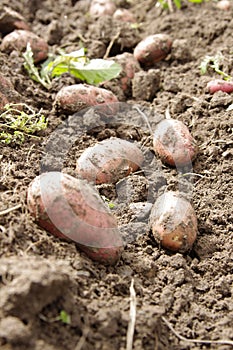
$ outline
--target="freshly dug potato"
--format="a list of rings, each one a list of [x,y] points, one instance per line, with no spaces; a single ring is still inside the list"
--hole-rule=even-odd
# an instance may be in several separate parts
[[[128,10],[123,8],[119,8],[114,12],[113,17],[113,18],[120,21],[125,22],[135,23],[136,22],[136,18],[135,20],[134,16],[131,11]]]
[[[138,43],[134,50],[134,55],[135,57],[143,66],[148,67],[152,67],[156,62],[160,61],[166,57],[171,50],[172,44],[172,40],[169,35],[165,34],[155,34],[147,37],[145,39]]]
[[[128,141],[117,138],[109,138],[111,139],[104,140],[92,147],[87,148],[77,161],[77,170],[78,174],[89,181],[97,184],[108,183],[114,183],[138,169],[142,165],[144,158],[142,151],[134,144]]]
[[[112,104],[118,102],[117,98],[112,92],[105,89],[90,85],[84,84],[74,84],[76,85],[67,86],[63,87],[57,94],[55,100],[55,105],[56,109],[65,113],[74,113],[91,106],[100,105],[104,105],[108,106],[108,104]]]
[[[215,79],[210,81],[207,83],[207,91],[211,93],[212,94],[218,91],[222,91],[228,93],[232,93],[233,91],[233,81],[226,81],[219,79]]]
[[[119,95],[119,89],[122,94],[121,100],[122,99],[126,99],[132,96],[132,80],[134,77],[136,72],[140,71],[141,70],[140,66],[138,62],[135,58],[133,54],[126,52],[123,53],[115,56],[112,59],[116,62],[120,64],[122,68],[121,72],[118,77],[110,81],[104,83],[103,86],[106,88],[111,88],[112,92],[116,90]]]
[[[8,7],[2,7],[4,8],[0,10],[0,32],[4,35],[8,34],[16,29],[30,30],[29,26],[22,15]]]
[[[9,34],[4,37],[1,44],[1,51],[8,53],[8,54],[12,52],[13,50],[17,50],[21,52],[26,50],[27,44],[29,42],[31,46],[33,53],[34,62],[36,63],[42,61],[46,59],[48,55],[48,44],[41,38],[35,34],[29,31],[25,30],[15,30]]]
[[[190,133],[187,127],[181,121],[172,119],[164,119],[156,125],[154,132],[153,139],[153,146],[154,150],[164,163],[173,166],[182,166],[188,164],[195,159],[197,152],[197,146],[194,139]]]
[[[113,15],[116,9],[116,7],[113,1],[109,0],[92,0],[89,11],[91,17],[94,18],[98,18],[104,15],[109,15],[109,16]]]
[[[216,8],[221,9],[219,10],[229,11],[231,7],[232,6],[231,1],[227,0],[221,0],[216,3]]]
[[[83,180],[74,178],[68,175],[58,172],[48,172],[36,177],[31,183],[28,188],[27,201],[28,207],[31,214],[39,225],[57,237],[70,239],[77,243],[80,249],[84,251],[91,259],[104,263],[113,264],[119,259],[122,249],[122,242],[115,217],[111,214],[109,209],[104,203],[96,190],[90,184]]]
[[[191,204],[177,193],[172,191],[168,191],[161,195],[153,205],[150,216],[150,224],[155,240],[165,248],[169,250],[183,253],[191,249],[197,235],[197,220],[195,212]]]

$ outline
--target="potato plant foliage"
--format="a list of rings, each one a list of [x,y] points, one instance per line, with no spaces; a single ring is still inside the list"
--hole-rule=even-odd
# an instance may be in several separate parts
[[[119,75],[122,69],[120,65],[112,60],[96,59],[90,59],[86,56],[84,48],[67,54],[63,52],[54,57],[49,57],[42,65],[40,70],[34,65],[33,54],[29,43],[23,56],[25,60],[24,66],[31,78],[40,83],[48,90],[51,86],[51,80],[56,77],[58,77],[65,73],[68,73],[81,80],[89,84],[95,85],[105,81],[111,80]]]

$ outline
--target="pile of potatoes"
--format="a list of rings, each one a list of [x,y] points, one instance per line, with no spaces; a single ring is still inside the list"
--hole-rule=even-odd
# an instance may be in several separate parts
[[[136,143],[118,138],[113,137],[104,140],[91,147],[87,148],[77,160],[76,178],[60,172],[54,171],[42,173],[33,180],[29,186],[27,196],[27,203],[30,212],[40,226],[55,236],[76,242],[77,246],[92,259],[101,263],[114,264],[120,259],[124,244],[116,219],[106,203],[102,199],[95,185],[107,183],[115,184],[121,179],[128,176],[142,167],[144,160],[144,153]],[[172,251],[186,252],[191,249],[197,235],[197,221],[195,212],[190,203],[176,192],[167,191],[153,203],[149,221],[155,240],[163,247]],[[169,119],[165,119],[158,123],[153,131],[153,149],[155,154],[165,165],[173,167],[181,167],[193,162],[197,153],[197,146],[188,129],[181,121]],[[141,70],[147,71],[166,58],[172,48],[172,39],[167,33],[157,33],[145,38],[139,42],[134,49],[133,53],[125,52],[116,56],[116,61],[122,65],[122,71],[116,80],[126,97],[130,96],[130,92],[135,74]],[[56,95],[54,102],[57,111],[67,114],[76,113],[83,109],[91,106],[102,105],[106,107],[106,115],[110,107],[110,114],[117,113],[119,100],[112,91],[101,86],[95,86],[79,83],[69,86],[64,86]],[[30,27],[20,15],[8,8],[4,8],[5,14],[0,21],[0,30],[3,35],[0,50],[8,54],[15,50],[21,52],[25,50],[29,41],[31,45],[35,64],[45,60],[48,56],[49,46],[44,40],[31,31]],[[108,15],[121,22],[136,23],[138,19],[127,9],[116,8],[114,1],[92,0],[90,4],[89,13],[93,20]],[[13,100],[6,94],[5,89],[0,97],[4,103]],[[0,77],[0,84],[13,92],[13,87],[5,83],[4,77]]]

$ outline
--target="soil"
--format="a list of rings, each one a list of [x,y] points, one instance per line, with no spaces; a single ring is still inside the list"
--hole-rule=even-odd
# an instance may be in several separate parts
[[[11,81],[21,100],[37,111],[41,109],[48,120],[48,128],[37,138],[27,138],[23,144],[1,145],[0,258],[0,350],[33,350],[125,350],[127,334],[130,317],[130,286],[133,280],[137,303],[133,350],[179,350],[210,349],[229,350],[233,346],[223,342],[233,340],[233,241],[232,208],[232,111],[226,109],[233,103],[233,95],[220,92],[210,95],[205,88],[208,81],[217,75],[212,69],[204,75],[200,74],[200,64],[206,55],[215,55],[220,51],[224,57],[224,71],[233,76],[233,5],[228,11],[217,9],[214,0],[198,4],[185,2],[180,10],[170,12],[155,5],[155,1],[116,1],[116,6],[130,9],[140,25],[135,27],[106,15],[99,20],[88,17],[89,1],[53,0],[11,0],[10,6],[24,17],[33,32],[45,38],[52,53],[62,46],[68,53],[82,45],[88,48],[88,56],[102,58],[108,50],[110,57],[126,52],[131,53],[137,43],[148,35],[158,33],[168,33],[173,40],[172,52],[150,70],[141,69],[126,96],[119,87],[117,80],[107,84],[123,104],[136,105],[148,112],[148,120],[152,126],[166,114],[185,123],[198,143],[199,151],[190,171],[194,174],[185,177],[175,169],[162,165],[158,159],[156,167],[148,178],[142,173],[138,172],[122,180],[116,185],[97,185],[99,192],[117,204],[113,207],[126,241],[121,260],[114,266],[106,266],[92,261],[73,243],[56,238],[38,226],[29,213],[26,202],[27,186],[41,171],[41,159],[45,170],[60,167],[44,156],[48,149],[45,145],[53,134],[59,139],[56,128],[63,123],[74,122],[73,117],[57,111],[54,105],[56,93],[64,86],[76,83],[76,79],[68,75],[55,79],[49,91],[30,79],[23,67],[23,56],[14,50],[11,54],[0,53],[1,73]],[[147,223],[151,205],[158,195],[168,189],[180,190],[191,200],[198,219],[198,236],[192,249],[184,254],[170,252],[157,245]],[[85,132],[73,144],[62,163],[62,171],[75,176],[76,159],[87,147],[111,136],[116,136],[134,141],[148,148],[153,155],[152,140],[149,131],[140,130],[136,122],[116,124],[103,122],[97,114],[97,127],[88,113],[84,117],[88,126]],[[178,337],[167,325],[166,320],[184,338],[215,341],[223,340],[222,344],[193,342]],[[70,316],[70,323],[59,317],[61,310]],[[148,197],[148,180],[152,185],[152,195]],[[133,118],[136,114],[129,108],[128,113]],[[8,0],[1,0],[1,5],[9,5]],[[131,192],[130,201],[126,195],[129,188]]]

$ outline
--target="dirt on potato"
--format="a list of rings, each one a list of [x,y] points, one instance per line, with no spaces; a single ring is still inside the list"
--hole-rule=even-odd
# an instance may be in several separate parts
[[[232,143],[232,113],[233,95],[224,92],[208,93],[205,87],[209,81],[220,76],[210,69],[203,76],[200,72],[200,65],[206,55],[212,56],[222,52],[225,73],[233,76],[233,5],[228,11],[217,9],[215,0],[197,4],[184,1],[181,9],[163,10],[152,0],[138,1],[115,0],[116,7],[131,10],[137,24],[118,21],[111,16],[92,19],[89,13],[90,0],[31,0],[13,1],[0,0],[0,23],[4,5],[10,7],[34,33],[45,39],[52,54],[62,47],[67,53],[85,46],[90,58],[112,58],[125,52],[132,54],[136,45],[147,36],[159,33],[169,34],[173,42],[171,51],[166,58],[147,70],[141,67],[127,87],[127,96],[116,80],[105,84],[122,102],[114,113],[101,113],[93,108],[77,115],[65,115],[55,109],[54,102],[58,91],[63,87],[81,82],[68,74],[54,79],[50,91],[31,79],[23,66],[24,60],[21,53],[14,50],[8,54],[0,52],[0,75],[5,77],[12,83],[11,92],[0,91],[0,106],[14,98],[43,113],[48,121],[48,127],[34,138],[28,137],[20,144],[0,144],[0,193],[0,350],[131,350],[127,344],[127,334],[130,321],[130,286],[133,280],[136,297],[136,317],[132,350],[195,350],[200,349],[231,350],[233,342],[233,288]],[[114,184],[97,185],[98,191],[116,216],[125,244],[121,258],[115,266],[102,265],[89,259],[75,244],[55,237],[38,226],[28,211],[26,199],[29,183],[43,171],[60,170],[77,178],[76,161],[84,150],[100,141],[112,137],[119,137],[136,143],[143,150],[146,161],[145,167]],[[198,219],[198,235],[191,251],[184,254],[169,252],[157,244],[148,225],[150,210],[157,197],[166,190],[179,190],[193,205]],[[186,125],[198,144],[198,153],[193,164],[181,169],[171,168],[162,164],[154,155],[151,130],[165,116],[180,120]],[[5,34],[1,34],[0,45]],[[199,340],[210,340],[206,344]]]

